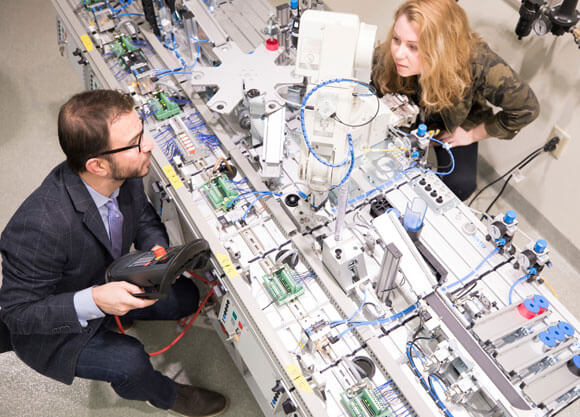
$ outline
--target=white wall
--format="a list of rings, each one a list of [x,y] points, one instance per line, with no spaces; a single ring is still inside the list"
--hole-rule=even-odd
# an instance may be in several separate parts
[[[473,29],[479,33],[499,55],[503,57],[533,88],[541,104],[541,112],[539,118],[520,132],[513,141],[501,141],[497,139],[490,139],[480,144],[480,155],[499,173],[504,173],[530,152],[545,142],[554,124],[557,124],[572,136],[561,158],[556,160],[544,154],[524,170],[525,180],[512,185],[566,237],[580,249],[580,224],[575,215],[580,203],[580,175],[578,171],[580,150],[580,89],[580,51],[569,34],[558,38],[550,34],[543,37],[537,37],[533,34],[521,41],[517,40],[514,31],[518,19],[517,6],[520,1],[498,0],[477,1],[473,0],[463,0],[459,3],[466,11]],[[358,14],[364,22],[379,26],[378,37],[382,42],[392,22],[393,13],[402,0],[326,0],[331,10]]]

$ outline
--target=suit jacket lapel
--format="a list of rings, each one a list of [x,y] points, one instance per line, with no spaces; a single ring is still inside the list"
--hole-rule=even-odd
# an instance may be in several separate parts
[[[99,212],[93,200],[79,176],[75,173],[64,162],[63,177],[64,183],[75,209],[82,214],[82,221],[99,242],[111,253],[111,243]]]

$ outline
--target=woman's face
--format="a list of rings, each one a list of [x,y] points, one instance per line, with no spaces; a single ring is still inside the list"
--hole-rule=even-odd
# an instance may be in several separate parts
[[[398,74],[402,77],[407,77],[421,74],[422,70],[418,46],[419,38],[418,32],[408,19],[406,15],[403,14],[396,20],[393,31],[393,38],[391,44],[391,53],[397,69]]]

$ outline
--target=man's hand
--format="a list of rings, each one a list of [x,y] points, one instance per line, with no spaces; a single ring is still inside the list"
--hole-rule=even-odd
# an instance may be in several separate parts
[[[443,132],[440,138],[441,141],[450,145],[450,147],[466,146],[485,138],[489,136],[485,128],[485,124],[481,124],[470,131],[467,131],[460,127],[457,127],[455,131],[451,133],[447,132]]]
[[[142,299],[132,295],[144,292],[140,287],[125,281],[107,283],[99,286],[92,287],[92,296],[95,303],[104,313],[108,314],[121,316],[134,309],[144,308],[153,304],[158,300]]]

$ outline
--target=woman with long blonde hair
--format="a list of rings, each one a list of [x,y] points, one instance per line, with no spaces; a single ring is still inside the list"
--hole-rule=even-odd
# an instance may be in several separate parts
[[[454,172],[442,179],[460,199],[465,200],[476,188],[477,142],[488,137],[510,139],[539,115],[539,104],[532,90],[518,76],[501,57],[494,53],[482,39],[471,30],[464,10],[453,0],[407,0],[396,10],[394,23],[385,42],[376,49],[372,80],[380,94],[390,93],[402,93],[411,96],[422,109],[419,121],[427,124],[430,129],[439,129],[443,132],[439,139],[452,146],[456,164]],[[446,151],[440,147],[435,147],[440,170],[449,169],[450,160]],[[488,102],[502,109],[495,115]]]

